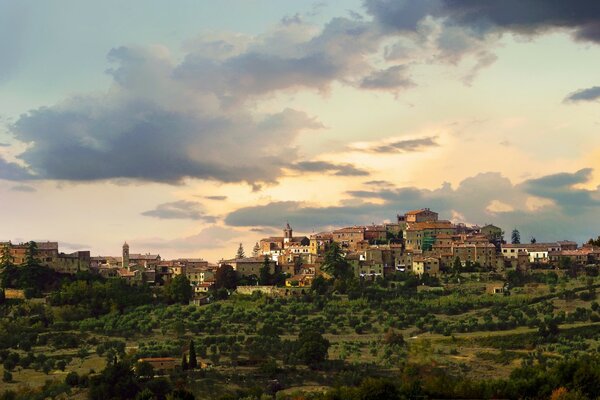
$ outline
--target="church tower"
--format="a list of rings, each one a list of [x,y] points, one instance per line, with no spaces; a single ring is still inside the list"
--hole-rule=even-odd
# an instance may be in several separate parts
[[[129,270],[129,245],[125,242],[122,248],[122,268],[125,268]]]
[[[286,226],[283,231],[284,233],[284,244],[290,243],[292,239],[292,236],[293,232],[289,222],[286,225]]]

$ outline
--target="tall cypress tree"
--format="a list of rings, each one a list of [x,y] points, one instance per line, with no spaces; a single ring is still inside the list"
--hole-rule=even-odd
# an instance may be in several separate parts
[[[189,367],[187,359],[185,352],[182,355],[182,363],[181,361],[182,366],[182,370],[187,370]]]
[[[197,360],[195,348],[193,340],[190,340],[189,351],[189,368],[192,369],[196,369],[198,365]]]

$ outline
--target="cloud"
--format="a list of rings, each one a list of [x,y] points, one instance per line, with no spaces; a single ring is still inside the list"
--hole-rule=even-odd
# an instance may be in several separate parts
[[[25,192],[35,192],[38,190],[34,188],[34,187],[26,185],[16,185],[11,188],[12,191]]]
[[[350,147],[353,151],[367,151],[375,153],[399,153],[418,152],[429,148],[438,147],[437,137],[434,136],[430,137],[424,137],[413,139],[402,139],[382,144],[358,144]]]
[[[600,86],[596,86],[584,89],[581,89],[570,94],[564,99],[564,102],[570,102],[591,101],[595,101],[600,99]]]
[[[364,0],[365,8],[386,30],[412,32],[417,31],[427,17],[443,20],[447,26],[458,26],[469,29],[473,35],[484,35],[494,31],[511,32],[527,35],[538,35],[554,29],[564,29],[572,32],[576,39],[600,42],[600,4],[593,0],[585,0],[573,2],[528,0],[483,1],[463,0],[406,0],[402,1],[386,0]]]
[[[19,181],[20,180],[27,180],[32,178],[32,175],[24,168],[18,164],[6,161],[0,155],[0,179]]]
[[[222,201],[227,199],[227,196],[219,195],[216,195],[212,196],[204,196],[205,199],[218,201]]]
[[[301,172],[331,172],[337,176],[368,176],[369,172],[365,170],[358,168],[351,164],[336,164],[324,161],[302,161],[289,166],[290,169]]]
[[[590,170],[586,169],[577,172],[552,175],[526,181],[520,184],[514,184],[508,179],[497,173],[482,173],[463,180],[456,188],[444,184],[436,189],[422,189],[411,187],[369,189],[346,192],[349,198],[337,206],[320,207],[305,203],[292,201],[274,202],[264,205],[241,208],[227,215],[225,223],[232,226],[261,226],[280,227],[287,219],[295,228],[307,230],[313,229],[318,230],[358,224],[369,224],[375,221],[394,220],[396,214],[413,208],[429,207],[439,212],[441,218],[450,218],[454,215],[460,215],[462,221],[474,224],[493,223],[508,230],[516,227],[526,236],[534,236],[548,240],[571,239],[582,241],[597,233],[600,213],[600,189],[594,190],[576,189],[576,185],[587,181],[590,176]],[[541,199],[543,206],[532,208],[527,205],[533,197]]]
[[[555,174],[536,179],[532,179],[523,183],[522,186],[527,192],[535,196],[551,200],[570,214],[575,214],[584,213],[589,209],[594,209],[600,207],[600,200],[598,197],[600,190],[593,191],[575,188],[574,185],[585,183],[591,179],[593,171],[590,167],[573,173],[563,173]]]
[[[370,180],[372,181],[367,181],[363,183],[364,185],[377,186],[388,187],[394,185],[390,182],[385,180]]]
[[[180,201],[171,202],[157,205],[155,209],[146,211],[141,213],[143,215],[163,219],[181,219],[200,220],[209,223],[213,223],[216,221],[216,217],[205,214],[200,203],[182,200]]]
[[[4,143],[0,143],[0,147],[10,147],[10,144]]]
[[[411,80],[407,73],[408,71],[407,66],[393,66],[382,70],[378,70],[363,78],[360,84],[361,88],[377,90],[391,90],[408,88],[416,86],[415,82]]]

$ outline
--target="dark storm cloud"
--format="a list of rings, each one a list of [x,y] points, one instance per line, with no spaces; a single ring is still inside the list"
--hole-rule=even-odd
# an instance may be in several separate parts
[[[383,145],[376,146],[369,149],[369,151],[379,153],[394,153],[415,152],[422,151],[428,148],[435,147],[439,146],[436,141],[437,137],[424,137],[422,138],[405,140],[401,140]]]
[[[594,101],[600,99],[600,86],[595,86],[588,88],[579,90],[572,93],[567,96],[563,101],[567,102]]]
[[[573,187],[578,184],[586,183],[591,177],[593,170],[589,168],[578,171],[574,173],[561,173],[547,176],[537,179],[528,180],[522,184],[524,190],[533,195],[551,200],[570,213],[578,213],[583,212],[589,208],[598,208],[600,205],[600,190],[592,191]]]
[[[469,29],[473,35],[483,35],[496,31],[508,31],[528,35],[541,34],[553,29],[566,29],[572,31],[576,39],[600,42],[600,2],[593,0],[563,1],[531,0],[429,0],[422,1],[412,0],[399,1],[392,0],[364,0],[365,8],[385,29],[400,31],[417,31],[420,22],[429,17],[443,19],[446,25],[463,27]]]
[[[454,216],[470,223],[493,223],[508,230],[517,227],[523,235],[539,237],[543,234],[547,240],[571,239],[583,240],[597,232],[600,212],[599,191],[577,189],[572,186],[588,181],[590,170],[584,170],[573,173],[558,174],[530,180],[516,186],[498,173],[484,173],[465,179],[454,189],[447,183],[434,190],[405,187],[390,189],[351,191],[347,193],[352,199],[339,206],[317,207],[294,201],[276,202],[261,206],[246,207],[230,213],[225,219],[226,224],[234,226],[263,226],[278,227],[286,220],[299,229],[313,229],[318,230],[357,224],[369,224],[374,221],[394,220],[396,214],[411,209],[429,207],[439,212],[441,218],[448,219]],[[531,195],[554,201],[555,205],[530,210],[524,206]],[[508,205],[513,211],[497,212],[489,209],[490,204],[495,201]],[[373,203],[369,199],[378,199],[378,204]],[[572,204],[585,206],[577,209]]]
[[[285,138],[291,141],[301,129],[318,127],[319,125],[303,113],[289,109],[257,120],[248,115],[205,116],[168,110],[146,102],[134,101],[118,101],[107,106],[102,100],[81,99],[80,103],[71,105],[67,110],[47,108],[35,110],[20,118],[13,128],[18,139],[34,144],[19,156],[37,175],[39,179],[86,181],[116,178],[129,178],[142,180],[175,183],[187,177],[217,180],[227,182],[252,181],[273,181],[279,176],[282,166],[288,163],[287,158],[294,155],[293,149],[257,145],[262,141]],[[22,179],[22,171],[13,165],[8,179]]]
[[[9,162],[5,160],[0,156],[0,179],[11,180],[16,180],[14,181],[23,180],[27,180],[32,178],[32,176],[26,169],[19,165],[15,163]]]
[[[358,168],[350,164],[338,164],[322,161],[302,161],[290,166],[290,169],[301,172],[329,172],[339,176],[368,176],[369,172]]]
[[[213,223],[216,221],[216,217],[205,214],[202,209],[202,205],[199,203],[191,201],[184,201],[180,201],[165,203],[157,205],[155,209],[146,211],[141,213],[143,215],[163,219],[178,219],[201,220],[208,223]]]

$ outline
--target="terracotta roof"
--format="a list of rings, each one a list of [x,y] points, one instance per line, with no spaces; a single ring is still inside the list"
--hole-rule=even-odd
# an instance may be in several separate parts
[[[421,222],[409,223],[408,227],[407,229],[412,231],[430,229],[455,229],[455,226],[449,221],[439,220],[441,221],[431,221]]]
[[[407,215],[417,215],[426,212],[432,212],[431,210],[427,208],[422,208],[424,209],[412,210],[408,211],[404,214]]]

